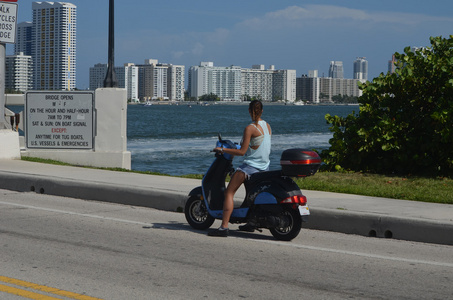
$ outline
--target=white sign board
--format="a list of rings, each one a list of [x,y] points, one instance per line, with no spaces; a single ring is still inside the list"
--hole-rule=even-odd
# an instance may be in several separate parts
[[[12,3],[0,2],[0,43],[15,43],[16,35],[17,13],[17,3]]]
[[[25,94],[25,113],[26,125],[25,129],[26,143],[26,148],[53,149],[93,149],[94,130],[93,126],[94,122],[94,92],[72,92],[30,91]]]

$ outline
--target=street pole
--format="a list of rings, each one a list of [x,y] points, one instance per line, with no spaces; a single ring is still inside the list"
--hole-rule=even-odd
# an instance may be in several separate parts
[[[104,87],[111,88],[118,87],[118,82],[116,74],[114,68],[114,0],[109,0],[109,27],[108,50],[108,64],[106,77],[104,81]]]
[[[6,51],[6,47],[4,43],[0,43],[0,129],[5,129],[7,128],[5,120],[5,106],[6,102],[5,97],[5,71]]]

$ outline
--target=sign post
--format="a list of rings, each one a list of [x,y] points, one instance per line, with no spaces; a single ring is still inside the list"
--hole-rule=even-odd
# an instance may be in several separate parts
[[[6,50],[5,43],[15,43],[16,34],[17,16],[17,4],[12,2],[17,2],[17,0],[8,0],[4,1],[0,1],[0,129],[7,129],[5,118],[5,72]]]

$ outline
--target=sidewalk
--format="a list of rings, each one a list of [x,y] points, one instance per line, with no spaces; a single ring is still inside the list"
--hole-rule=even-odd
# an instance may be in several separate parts
[[[141,174],[45,164],[16,160],[0,160],[0,188],[24,192],[33,192],[91,200],[103,201],[128,205],[142,206],[171,211],[182,211],[189,192],[195,187],[201,185],[201,180]],[[453,205],[435,204],[411,201],[303,190],[308,199],[311,215],[308,222],[302,225],[307,228],[368,236],[399,239],[412,241],[453,245]],[[244,197],[244,190],[240,188],[234,201],[240,202]]]

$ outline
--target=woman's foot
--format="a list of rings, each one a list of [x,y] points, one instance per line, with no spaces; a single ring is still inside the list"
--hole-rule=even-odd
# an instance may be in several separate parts
[[[249,223],[247,223],[247,224],[239,226],[239,231],[252,232],[254,232],[256,227]]]
[[[225,237],[227,237],[229,234],[229,229],[227,228],[219,227],[218,229],[214,230],[208,232],[208,236]]]

